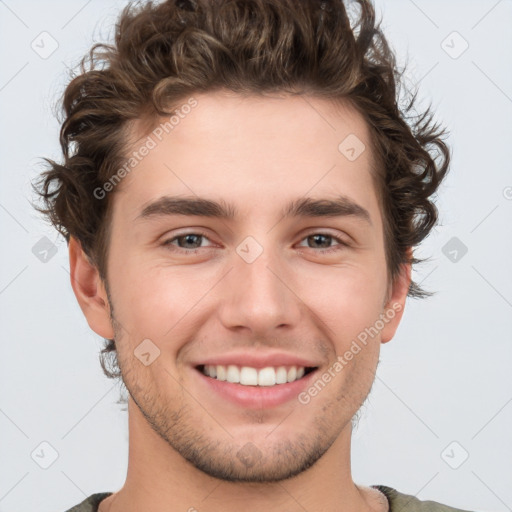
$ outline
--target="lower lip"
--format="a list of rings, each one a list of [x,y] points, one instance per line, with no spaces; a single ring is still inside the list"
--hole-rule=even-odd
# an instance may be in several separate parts
[[[278,406],[292,400],[297,400],[300,393],[309,386],[311,381],[317,373],[317,370],[312,371],[300,379],[290,383],[274,385],[275,386],[247,386],[236,383],[232,383],[225,381],[221,381],[207,376],[197,369],[193,369],[208,388],[219,394],[223,398],[237,405],[247,408],[256,409],[269,408]]]

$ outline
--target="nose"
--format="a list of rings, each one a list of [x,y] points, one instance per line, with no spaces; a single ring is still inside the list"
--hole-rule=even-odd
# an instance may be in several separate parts
[[[235,254],[233,259],[234,267],[222,282],[221,301],[218,311],[221,322],[225,328],[232,330],[247,330],[254,336],[270,337],[279,328],[291,329],[298,325],[301,312],[301,301],[293,290],[293,280],[290,272],[274,250],[265,249],[262,254],[250,263]]]

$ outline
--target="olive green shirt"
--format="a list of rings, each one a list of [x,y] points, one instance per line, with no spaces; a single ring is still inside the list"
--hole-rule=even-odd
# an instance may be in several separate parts
[[[394,489],[383,485],[373,485],[372,487],[382,492],[388,499],[390,512],[471,512],[455,508],[432,501],[422,501],[413,496],[400,493]],[[105,493],[97,493],[92,495],[82,502],[66,512],[97,512],[100,502],[113,493],[107,492]]]

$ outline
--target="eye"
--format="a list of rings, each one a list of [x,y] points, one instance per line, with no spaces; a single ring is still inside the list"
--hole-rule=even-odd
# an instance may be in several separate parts
[[[205,234],[200,232],[196,233],[184,233],[167,240],[163,242],[162,246],[173,246],[172,250],[177,250],[178,252],[189,253],[193,253],[197,252],[197,249],[205,247],[200,243],[204,240],[209,240]]]
[[[181,234],[164,241],[162,245],[165,247],[169,247],[174,251],[186,254],[195,254],[202,248],[213,247],[203,245],[202,242],[209,239],[203,232],[191,232]],[[349,246],[343,239],[334,236],[327,233],[313,233],[302,239],[308,244],[308,248],[315,249],[319,249],[314,252],[326,253],[335,252]],[[337,245],[332,246],[332,242],[337,242]],[[304,245],[299,245],[299,247],[304,247]],[[312,248],[309,244],[313,244]]]
[[[338,237],[325,233],[312,233],[303,239],[308,243],[312,243],[315,246],[321,245],[320,250],[315,252],[328,253],[337,251],[349,246],[345,241]],[[336,246],[332,246],[330,243],[334,241],[339,243]],[[311,248],[317,248],[319,247],[308,247]]]

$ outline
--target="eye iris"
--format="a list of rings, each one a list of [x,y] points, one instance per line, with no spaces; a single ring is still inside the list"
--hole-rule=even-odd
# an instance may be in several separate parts
[[[309,236],[308,239],[313,239],[315,244],[317,243],[319,238],[322,238],[327,241],[327,244],[322,247],[323,248],[329,248],[330,246],[331,239],[332,237],[328,235],[317,234],[315,235]]]
[[[181,240],[185,240],[185,243],[191,242],[190,243],[194,244],[194,242],[189,240],[191,239],[193,240],[194,238],[200,242],[193,247],[192,248],[196,248],[201,246],[201,243],[202,235],[188,234],[177,238],[178,239],[178,244],[181,248],[182,247]],[[191,248],[192,247],[185,247],[187,248]]]

